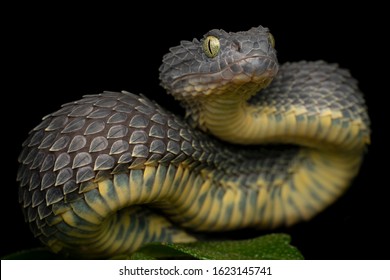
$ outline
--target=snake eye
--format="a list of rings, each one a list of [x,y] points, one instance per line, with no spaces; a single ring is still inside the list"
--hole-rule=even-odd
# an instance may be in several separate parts
[[[268,39],[269,43],[272,47],[273,48],[275,48],[275,41],[274,37],[270,32],[268,35]]]
[[[210,58],[212,58],[216,57],[220,49],[220,44],[219,39],[213,36],[207,36],[204,41],[203,44],[203,50],[206,55]]]

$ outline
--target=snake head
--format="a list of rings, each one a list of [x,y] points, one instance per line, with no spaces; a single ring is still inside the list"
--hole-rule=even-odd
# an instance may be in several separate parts
[[[193,39],[193,41],[181,41],[179,46],[170,48],[170,52],[163,57],[163,62],[160,68],[160,78],[162,86],[177,99],[186,103],[190,97],[209,96],[231,92],[249,97],[269,84],[278,71],[278,66],[273,37],[267,28],[260,26],[243,32],[230,32],[214,29],[206,33],[202,39]]]

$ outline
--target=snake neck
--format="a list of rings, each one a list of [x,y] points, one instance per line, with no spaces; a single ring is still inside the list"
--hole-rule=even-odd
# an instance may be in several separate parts
[[[268,144],[272,143],[293,144],[312,148],[332,150],[359,150],[365,147],[369,142],[369,135],[363,132],[367,130],[362,119],[357,119],[349,121],[343,120],[341,112],[335,111],[324,111],[314,115],[305,114],[306,108],[298,106],[291,107],[290,109],[283,112],[278,111],[275,107],[270,106],[256,107],[248,103],[248,100],[244,100],[238,96],[231,94],[224,99],[213,99],[202,102],[202,110],[198,113],[197,120],[202,129],[225,141],[237,144]]]
[[[219,95],[208,95],[197,97],[190,101],[190,105],[186,106],[187,110],[187,115],[193,123],[201,129],[225,141],[237,144],[292,144],[322,150],[350,152],[362,151],[370,141],[370,132],[368,118],[365,112],[354,112],[353,105],[338,108],[322,107],[313,112],[311,103],[307,104],[301,103],[295,101],[285,105],[261,100],[261,98],[266,99],[268,94],[274,94],[275,90],[272,85],[265,90],[257,91],[258,95],[240,90],[223,93],[223,98]],[[279,93],[283,98],[288,99]]]
[[[250,107],[247,101],[248,97],[243,98],[243,97],[233,92],[224,93],[224,98],[207,97],[197,101],[198,106],[195,106],[195,113],[192,108],[187,110],[188,114],[200,129],[213,135],[220,139],[233,143],[244,144],[256,144],[260,141],[262,142],[260,135],[256,133],[257,128],[256,119],[252,118],[248,110]],[[252,131],[247,131],[248,129]]]

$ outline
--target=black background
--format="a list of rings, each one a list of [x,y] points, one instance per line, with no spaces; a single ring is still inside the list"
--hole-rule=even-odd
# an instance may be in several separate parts
[[[320,59],[339,63],[341,67],[350,69],[353,76],[359,80],[361,89],[365,95],[372,123],[372,140],[361,171],[346,194],[334,204],[309,222],[302,223],[287,229],[276,230],[292,234],[292,244],[298,247],[307,259],[387,259],[390,247],[387,231],[389,224],[389,206],[388,159],[385,136],[389,111],[386,99],[388,78],[382,72],[385,54],[381,50],[386,33],[383,27],[384,19],[377,13],[381,8],[368,8],[341,10],[337,7],[307,7],[303,10],[293,10],[288,7],[240,6],[237,2],[226,10],[220,10],[219,6],[229,4],[197,3],[188,2],[177,10],[169,13],[161,11],[154,15],[159,9],[151,4],[149,8],[135,9],[120,7],[115,11],[107,10],[97,13],[90,9],[54,9],[48,12],[33,6],[34,12],[26,10],[15,15],[6,25],[3,43],[4,50],[4,85],[9,83],[11,87],[3,87],[2,100],[2,160],[3,166],[1,200],[2,235],[0,256],[19,250],[40,246],[33,237],[23,219],[17,200],[17,184],[15,180],[20,147],[30,129],[37,125],[43,116],[59,108],[61,104],[78,99],[85,94],[95,94],[105,90],[125,90],[135,93],[142,93],[155,100],[165,107],[178,113],[183,113],[173,99],[159,86],[158,69],[163,55],[167,52],[169,47],[177,45],[183,39],[199,38],[210,29],[221,28],[227,31],[246,30],[253,26],[263,25],[269,27],[275,38],[279,62]]]

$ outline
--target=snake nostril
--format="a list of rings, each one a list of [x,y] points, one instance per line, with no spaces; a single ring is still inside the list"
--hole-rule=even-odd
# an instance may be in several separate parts
[[[241,52],[241,48],[242,50],[240,42],[236,41],[238,40],[233,40],[232,47],[234,49],[238,52]]]

